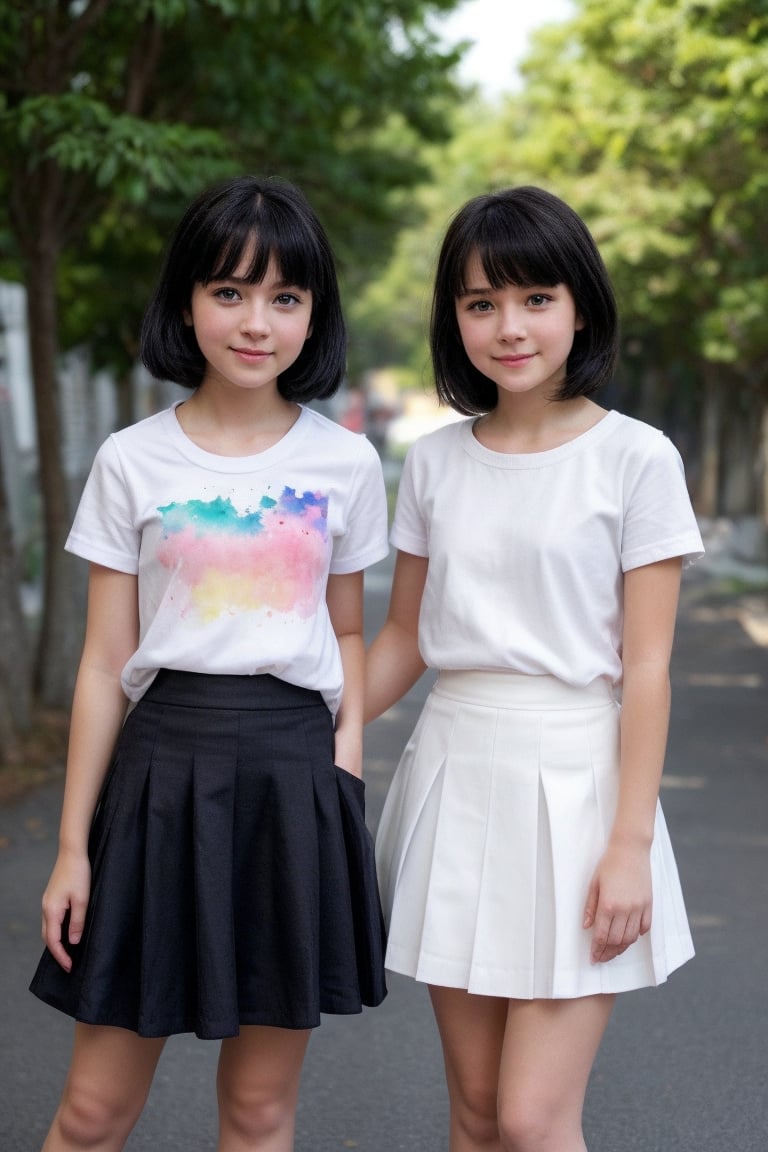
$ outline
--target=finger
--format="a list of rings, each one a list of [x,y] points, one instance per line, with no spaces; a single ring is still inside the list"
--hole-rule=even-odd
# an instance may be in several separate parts
[[[72,965],[72,961],[62,942],[61,937],[60,926],[58,930],[53,929],[48,931],[44,931],[44,939],[48,950],[59,965],[67,972],[71,971]]]
[[[42,934],[44,942],[49,951],[56,961],[65,971],[70,972],[72,965],[72,961],[62,941],[62,928],[65,912],[52,912],[44,909],[43,914]]]
[[[638,914],[632,914],[626,918],[619,916],[612,917],[610,925],[604,938],[596,936],[592,956],[594,962],[604,963],[622,954],[635,943],[641,933],[642,917]]]
[[[584,911],[583,926],[586,930],[594,925],[597,908],[598,904],[599,888],[597,880],[594,878],[590,885]]]
[[[628,947],[636,941],[640,935],[641,923],[641,915],[638,913],[630,916],[627,920],[624,933],[623,942],[624,946]]]
[[[598,915],[595,924],[591,952],[591,957],[594,962],[600,962],[603,958],[604,954],[609,946],[609,937],[611,932],[612,922],[612,918]]]
[[[77,899],[73,899],[71,904],[70,917],[68,928],[68,940],[71,945],[75,945],[79,943],[81,939],[83,931],[87,905],[87,901]]]
[[[625,915],[610,915],[606,914],[604,920],[598,920],[593,941],[592,957],[595,962],[604,962],[613,958],[633,942],[628,933],[629,917]]]
[[[616,946],[608,945],[599,958],[595,963],[606,963],[614,959],[618,956],[624,953],[627,949],[628,945],[620,945]]]

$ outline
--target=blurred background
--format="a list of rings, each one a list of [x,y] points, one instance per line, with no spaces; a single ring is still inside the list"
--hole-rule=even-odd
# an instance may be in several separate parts
[[[348,380],[327,411],[348,427],[367,432],[385,459],[392,486],[408,443],[453,413],[438,408],[433,397],[424,335],[436,248],[451,214],[470,196],[508,184],[537,183],[565,198],[585,217],[604,255],[618,292],[623,320],[621,368],[602,402],[664,429],[683,452],[691,493],[713,555],[728,555],[732,570],[768,581],[766,529],[768,489],[768,3],[759,0],[473,0],[0,0],[0,766],[0,792],[45,771],[59,755],[82,636],[84,567],[62,551],[72,514],[96,448],[109,432],[169,404],[175,390],[149,378],[136,364],[137,333],[170,230],[191,197],[212,180],[245,171],[285,176],[301,185],[326,226],[337,254],[350,333]]]

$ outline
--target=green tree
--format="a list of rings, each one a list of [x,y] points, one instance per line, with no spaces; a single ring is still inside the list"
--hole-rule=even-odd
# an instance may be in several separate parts
[[[560,184],[594,224],[621,295],[628,348],[635,345],[635,362],[648,364],[658,398],[688,380],[701,414],[699,508],[705,513],[766,511],[758,481],[762,450],[750,430],[762,427],[768,398],[768,330],[757,313],[768,292],[765,153],[768,142],[768,6],[737,0],[605,0],[581,0],[573,22],[541,39],[525,68],[527,83],[519,118],[525,123],[520,155],[540,172],[555,171]],[[728,499],[729,475],[741,466],[745,477],[739,497]]]
[[[573,20],[539,31],[523,68],[524,88],[495,109],[479,105],[462,111],[454,140],[434,154],[432,188],[419,193],[424,222],[398,242],[398,256],[381,281],[371,287],[359,306],[361,322],[373,326],[386,298],[394,317],[417,314],[406,266],[418,254],[423,269],[449,214],[469,195],[508,184],[538,183],[563,196],[583,214],[595,235],[617,285],[623,320],[622,404],[627,399],[641,416],[680,430],[700,418],[692,477],[698,472],[699,509],[706,514],[765,511],[765,430],[768,426],[768,327],[764,321],[768,290],[768,220],[766,213],[768,122],[768,5],[732,0],[577,0]],[[414,325],[393,327],[412,347]]]
[[[244,169],[277,171],[300,182],[331,227],[350,272],[380,252],[390,220],[389,193],[420,176],[413,141],[445,132],[444,111],[454,91],[450,71],[457,54],[440,52],[424,20],[430,12],[452,8],[456,0],[171,0],[4,0],[0,30],[1,101],[0,106],[0,232],[7,240],[3,267],[16,271],[27,287],[45,530],[45,590],[36,673],[37,694],[49,705],[67,704],[79,638],[73,619],[74,565],[62,548],[71,517],[62,457],[60,402],[57,380],[62,298],[68,302],[67,334],[96,329],[112,358],[130,357],[140,304],[130,285],[144,289],[147,273],[142,253],[156,260],[160,236],[182,201],[210,179]],[[81,288],[93,289],[94,305],[85,306]]]
[[[0,537],[7,543],[0,550],[0,586],[4,592],[0,599],[0,763],[19,758],[21,751],[21,737],[28,729],[31,716],[31,697],[27,671],[27,641],[19,599],[18,576],[5,482],[5,473],[2,456],[2,438],[0,438]]]

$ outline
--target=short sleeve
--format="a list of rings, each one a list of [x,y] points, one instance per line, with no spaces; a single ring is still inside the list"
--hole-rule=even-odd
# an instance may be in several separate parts
[[[135,574],[139,571],[140,534],[135,525],[131,509],[131,502],[114,439],[110,437],[99,449],[81,497],[72,527],[65,545],[66,550],[87,560],[124,573]]]
[[[704,549],[686,485],[683,464],[677,449],[667,437],[658,434],[644,457],[629,487],[625,507],[621,551],[621,570],[625,571],[680,555],[688,564],[703,555]]]
[[[429,556],[427,528],[416,490],[416,483],[418,442],[409,449],[406,456],[399,485],[394,520],[390,539],[394,547],[407,553],[422,557]]]
[[[381,462],[377,452],[366,438],[360,436],[360,452],[350,488],[344,532],[335,539],[329,573],[340,575],[359,571],[384,558],[388,553],[387,531],[388,521],[387,502]]]

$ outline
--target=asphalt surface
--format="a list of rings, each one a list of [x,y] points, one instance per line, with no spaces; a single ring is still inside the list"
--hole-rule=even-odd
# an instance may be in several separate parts
[[[594,1069],[585,1110],[589,1152],[768,1152],[768,649],[753,642],[739,621],[735,600],[725,599],[705,576],[686,578],[673,665],[673,718],[662,800],[678,861],[698,956],[661,987],[621,996]],[[326,1018],[312,1039],[303,1078],[295,1152],[400,1152],[445,1152],[447,1145],[446,1101],[439,1045],[424,987],[393,976],[385,1005],[352,1018]],[[0,810],[0,992],[3,1010],[0,1054],[0,1152],[33,1152],[40,1147],[63,1084],[71,1039],[71,1022],[32,997],[26,990],[39,953],[39,899],[55,854],[61,785],[53,783]],[[218,1044],[178,1036],[168,1041],[145,1112],[127,1146],[130,1152],[215,1149],[216,1117],[214,1082]],[[428,686],[427,678],[404,701],[368,730],[366,768],[369,824],[375,830],[388,782]],[[385,612],[389,572],[385,561],[368,578],[368,627],[373,633]]]

